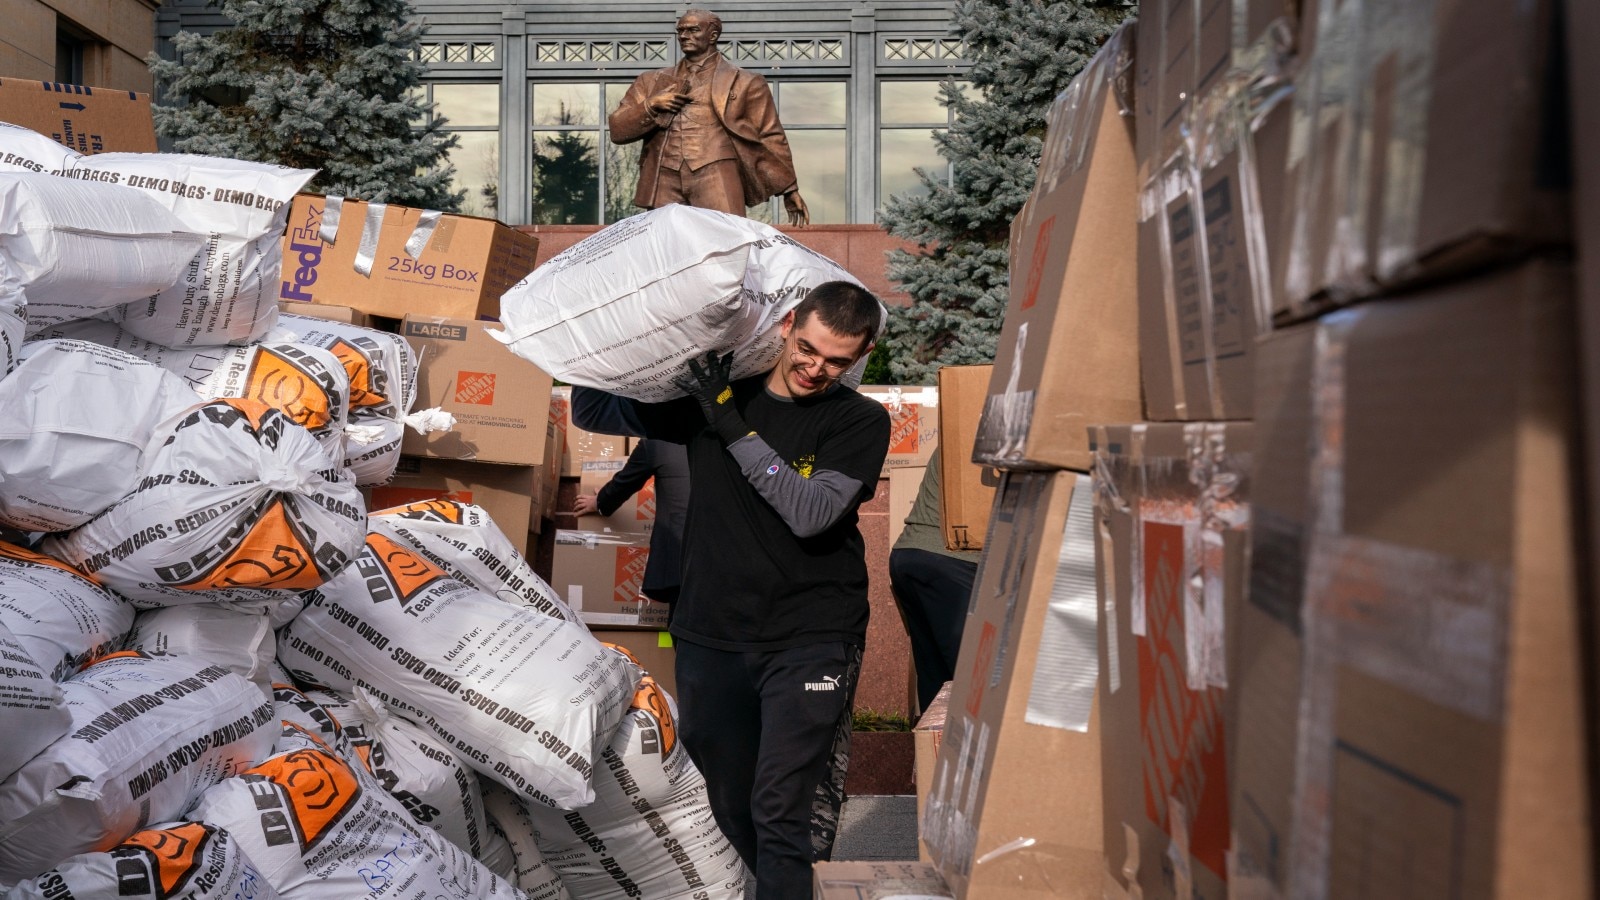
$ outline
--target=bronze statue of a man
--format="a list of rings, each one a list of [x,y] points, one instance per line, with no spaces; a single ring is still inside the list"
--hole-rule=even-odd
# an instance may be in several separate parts
[[[723,27],[718,15],[696,8],[685,13],[677,22],[676,35],[683,58],[677,65],[642,74],[631,85],[618,109],[609,116],[610,137],[617,144],[645,141],[634,204],[648,210],[674,202],[741,215],[775,195],[782,195],[790,225],[809,224],[809,212],[798,190],[791,152],[770,90],[764,78],[725,61],[716,48]]]

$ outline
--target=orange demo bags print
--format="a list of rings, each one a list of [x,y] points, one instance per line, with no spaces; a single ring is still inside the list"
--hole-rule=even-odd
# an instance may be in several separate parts
[[[43,549],[140,606],[152,607],[215,601],[258,612],[299,604],[298,592],[318,587],[344,568],[359,553],[366,530],[365,506],[349,475],[332,463],[311,435],[279,411],[250,400],[218,400],[192,408],[157,428],[134,492],[77,531],[47,539]]]
[[[138,832],[108,851],[87,853],[71,857],[36,878],[18,884],[8,896],[8,900],[57,900],[61,898],[115,897],[119,900],[278,900],[279,895],[270,887],[261,871],[246,857],[236,838],[224,829],[200,822],[172,822],[153,826]]]
[[[285,897],[479,898],[483,900],[523,900],[523,894],[439,834],[418,821],[366,771],[323,749],[304,748],[281,753],[207,791],[190,813],[193,818],[223,827],[234,835],[277,892]]]

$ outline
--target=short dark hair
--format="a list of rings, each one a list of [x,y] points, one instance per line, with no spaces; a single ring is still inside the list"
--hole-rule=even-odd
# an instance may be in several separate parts
[[[829,281],[814,287],[794,309],[794,325],[799,328],[813,312],[825,327],[839,335],[861,337],[864,346],[874,341],[880,330],[883,318],[883,308],[878,299],[870,292],[858,285],[847,281]]]

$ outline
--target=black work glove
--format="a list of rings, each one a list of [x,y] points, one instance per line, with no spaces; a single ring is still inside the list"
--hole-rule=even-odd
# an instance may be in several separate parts
[[[717,432],[726,444],[730,444],[752,433],[735,406],[730,380],[733,355],[731,351],[721,357],[714,351],[709,351],[702,360],[689,360],[686,365],[687,374],[679,377],[678,384],[697,399],[708,422]]]

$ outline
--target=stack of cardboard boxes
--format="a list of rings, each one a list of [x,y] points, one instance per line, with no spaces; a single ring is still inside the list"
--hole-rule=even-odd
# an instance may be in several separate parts
[[[1590,896],[1595,888],[1590,730],[1593,634],[1585,617],[1577,349],[1559,5],[1551,0],[1470,10],[1454,4],[1144,2],[1136,40],[1121,32],[1056,103],[1035,193],[1012,226],[1012,294],[973,458],[1003,469],[921,825],[925,847],[956,898],[1036,896],[1179,898]]]

